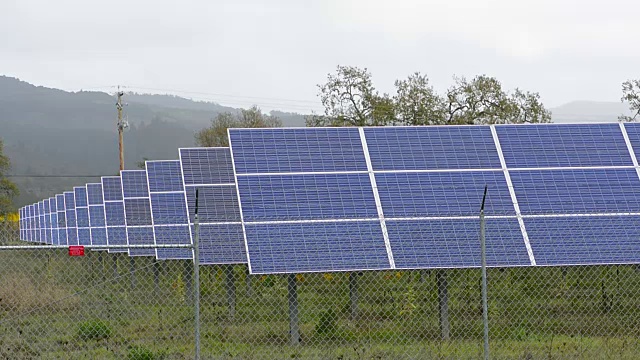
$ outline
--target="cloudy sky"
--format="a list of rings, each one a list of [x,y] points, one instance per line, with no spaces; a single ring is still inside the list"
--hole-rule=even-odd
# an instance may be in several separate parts
[[[0,74],[18,77],[31,83],[70,90],[87,89],[109,90],[110,86],[121,84],[140,91],[175,93],[234,106],[248,106],[255,102],[266,109],[279,108],[303,112],[320,109],[316,88],[338,64],[365,67],[372,71],[376,87],[383,92],[393,92],[393,81],[416,71],[426,73],[436,89],[442,91],[448,87],[454,74],[470,77],[480,73],[495,76],[508,88],[518,87],[540,93],[546,105],[551,108],[573,100],[619,101],[621,82],[630,78],[640,78],[640,21],[640,2],[632,0],[393,0],[324,0],[197,0],[165,1],[161,0],[109,1],[68,0],[1,0],[0,5]]]

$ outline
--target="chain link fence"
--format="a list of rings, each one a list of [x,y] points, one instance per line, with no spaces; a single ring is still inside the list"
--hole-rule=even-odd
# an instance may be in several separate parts
[[[199,333],[202,359],[480,359],[483,355],[483,331],[480,269],[437,270],[250,276],[245,265],[200,266],[200,289]],[[190,260],[159,261],[149,257],[134,257],[86,249],[85,256],[70,257],[66,248],[18,249],[18,231],[16,223],[0,222],[0,344],[0,359],[191,359],[195,357],[196,327],[194,268]],[[637,359],[640,352],[640,268],[628,266],[488,268],[489,338],[492,359]]]

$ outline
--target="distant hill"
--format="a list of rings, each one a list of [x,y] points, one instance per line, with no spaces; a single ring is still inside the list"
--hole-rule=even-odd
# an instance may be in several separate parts
[[[12,174],[33,176],[13,178],[22,191],[16,205],[30,203],[91,181],[99,181],[99,178],[72,177],[66,178],[60,176],[85,175],[109,175],[118,173],[115,97],[106,93],[89,91],[71,92],[37,86],[13,78],[0,76],[0,136],[5,144],[5,152],[12,161]],[[176,159],[178,147],[194,146],[194,133],[210,124],[211,119],[221,112],[237,112],[241,110],[208,102],[200,102],[169,95],[127,94],[125,112],[131,125],[125,132],[125,158],[126,168],[135,168],[137,162],[145,157],[151,159]],[[304,126],[304,117],[299,114],[273,112],[274,115],[280,116],[286,126]],[[54,175],[60,177],[42,177],[42,175]]]
[[[620,102],[607,102],[585,101],[574,101],[555,108],[551,108],[552,114],[552,121],[559,123],[601,122],[617,122],[620,115],[630,115],[628,105]]]

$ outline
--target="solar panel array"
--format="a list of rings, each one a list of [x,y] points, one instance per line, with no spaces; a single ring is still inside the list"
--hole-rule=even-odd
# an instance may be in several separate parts
[[[478,212],[485,183],[490,187],[486,206],[487,232],[487,261],[490,266],[564,265],[640,263],[640,169],[636,155],[640,148],[640,124],[527,125],[249,129],[229,129],[230,148],[180,148],[180,160],[148,161],[145,170],[122,171],[121,176],[103,177],[101,183],[89,184],[20,209],[20,240],[57,245],[187,244],[192,243],[196,187],[200,194],[200,251],[202,264],[248,263],[253,274],[392,269],[479,267]],[[130,249],[131,256],[154,256],[160,259],[191,259],[191,249]]]
[[[285,273],[289,272],[466,267],[480,266],[477,215],[485,183],[489,186],[487,208],[487,262],[491,266],[569,265],[632,262],[640,262],[640,243],[635,235],[640,213],[640,180],[635,152],[640,144],[640,129],[637,124],[455,126],[299,129],[230,129],[229,134],[238,186],[251,273]]]

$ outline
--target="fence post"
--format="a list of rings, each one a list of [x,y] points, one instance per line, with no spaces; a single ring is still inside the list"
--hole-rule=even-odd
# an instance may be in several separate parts
[[[482,284],[482,296],[483,318],[483,325],[484,329],[483,333],[484,341],[484,359],[488,360],[489,356],[488,311],[487,288],[487,280],[486,257],[486,245],[485,222],[484,208],[487,192],[487,185],[485,185],[484,194],[480,211],[480,234],[481,256]]]
[[[196,192],[195,213],[194,220],[195,234],[193,242],[194,268],[194,300],[195,322],[195,360],[200,360],[200,290],[199,267],[199,230],[198,207],[198,190],[196,187]]]
[[[291,345],[296,346],[299,344],[300,337],[299,333],[298,314],[297,282],[295,274],[287,274],[288,288],[288,302],[289,306],[290,328],[290,339]]]
[[[448,287],[445,269],[437,269],[436,272],[436,282],[438,293],[438,304],[440,324],[441,334],[442,340],[449,340],[450,336],[450,329],[448,313]]]
[[[229,317],[231,321],[235,318],[236,298],[236,292],[234,266],[230,264],[228,265],[224,265],[224,269],[226,284],[227,299],[228,303],[229,311]]]
[[[354,321],[357,319],[358,311],[358,302],[359,298],[358,287],[358,272],[350,272],[349,275],[349,294],[350,300],[351,320]]]

